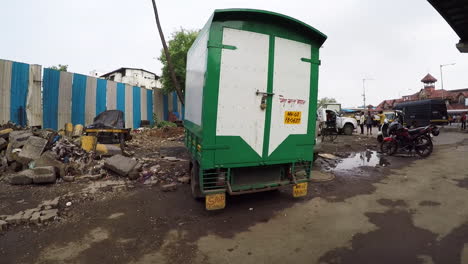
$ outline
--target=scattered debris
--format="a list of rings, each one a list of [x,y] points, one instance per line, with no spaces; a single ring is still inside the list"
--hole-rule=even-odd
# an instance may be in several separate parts
[[[321,154],[317,154],[321,157],[327,159],[335,160],[339,159],[338,157],[332,154],[324,153],[319,153]]]
[[[163,192],[164,190],[164,192],[175,191],[177,188],[177,184],[175,183],[170,183],[172,184],[168,184],[161,186]]]

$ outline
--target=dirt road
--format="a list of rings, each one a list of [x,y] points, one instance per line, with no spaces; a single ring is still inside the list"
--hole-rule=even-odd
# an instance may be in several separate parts
[[[468,263],[468,148],[468,134],[442,133],[436,142],[434,153],[427,160],[410,157],[381,157],[376,152],[352,149],[358,153],[348,153],[326,173],[332,173],[336,176],[331,182],[311,183],[308,196],[299,200],[291,198],[290,189],[228,198],[226,210],[213,212],[204,211],[203,203],[194,201],[190,196],[189,185],[183,185],[175,192],[161,192],[159,188],[137,184],[116,195],[97,195],[92,199],[80,200],[72,205],[62,220],[46,226],[15,227],[0,233],[0,263],[289,263]],[[40,189],[35,188],[24,192],[33,193]],[[99,192],[114,192],[111,188]]]

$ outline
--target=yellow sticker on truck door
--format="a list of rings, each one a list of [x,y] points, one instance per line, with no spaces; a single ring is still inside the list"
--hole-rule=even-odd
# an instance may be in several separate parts
[[[284,120],[284,124],[300,124],[301,122],[301,111],[285,111]]]

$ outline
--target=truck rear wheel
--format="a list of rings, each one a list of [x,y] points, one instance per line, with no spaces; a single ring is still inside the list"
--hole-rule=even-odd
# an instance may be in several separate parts
[[[354,129],[353,125],[349,124],[346,124],[343,129],[344,134],[347,135],[352,135],[352,134],[354,130]]]
[[[193,160],[190,172],[191,178],[190,185],[191,183],[191,192],[194,199],[198,200],[204,197],[201,191],[200,185],[199,166],[198,162],[195,160]]]

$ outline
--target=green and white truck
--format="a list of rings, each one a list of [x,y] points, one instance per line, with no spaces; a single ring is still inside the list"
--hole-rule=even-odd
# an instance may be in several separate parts
[[[225,207],[225,194],[235,195],[270,190],[288,185],[293,186],[294,197],[306,196],[313,158],[313,150],[315,143],[316,115],[319,65],[319,50],[326,39],[325,35],[312,27],[296,19],[280,14],[267,11],[247,9],[225,9],[215,11],[199,34],[196,40],[188,52],[185,95],[185,114],[186,146],[191,154],[191,183],[192,193],[195,198],[204,198],[208,210],[221,209]]]

